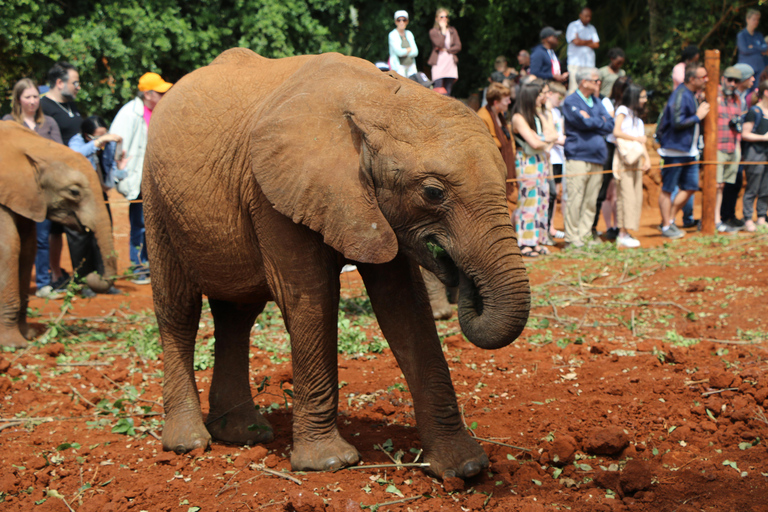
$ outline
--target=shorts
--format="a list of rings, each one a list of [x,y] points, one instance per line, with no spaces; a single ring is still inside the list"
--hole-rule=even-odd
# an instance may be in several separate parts
[[[662,169],[662,190],[669,194],[673,193],[676,187],[684,191],[699,191],[699,164],[696,157],[663,157],[664,164],[689,164],[687,165],[679,165]]]
[[[724,183],[735,184],[738,172],[739,163],[741,159],[741,152],[739,147],[732,153],[727,153],[717,150],[717,161],[722,163],[718,163],[717,166],[716,180],[718,184]]]
[[[64,232],[64,227],[62,224],[55,222],[51,222],[50,234],[59,235],[63,234]]]

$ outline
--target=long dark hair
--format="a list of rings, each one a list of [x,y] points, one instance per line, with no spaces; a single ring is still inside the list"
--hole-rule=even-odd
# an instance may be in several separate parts
[[[611,90],[610,94],[609,99],[615,107],[618,107],[626,88],[631,82],[630,78],[627,76],[622,76],[617,78]]]
[[[87,118],[82,122],[81,129],[81,133],[84,139],[86,135],[91,136],[94,134],[96,129],[101,127],[108,128],[103,118],[99,116],[94,115]]]
[[[617,108],[620,106],[624,106],[632,112],[635,119],[643,119],[645,115],[645,106],[640,106],[640,96],[645,89],[636,83],[629,83],[624,91],[619,104],[617,104]]]
[[[546,84],[542,79],[537,79],[521,86],[514,108],[513,114],[520,114],[526,122],[530,128],[536,131],[535,119],[538,117],[536,101]]]

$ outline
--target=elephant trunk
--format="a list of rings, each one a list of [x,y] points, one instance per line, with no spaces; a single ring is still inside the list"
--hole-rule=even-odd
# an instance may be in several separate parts
[[[468,255],[466,262],[456,261],[460,269],[460,280],[458,312],[460,326],[467,339],[477,346],[484,349],[496,349],[509,345],[519,336],[527,323],[530,307],[530,286],[516,240],[512,235],[512,229],[505,214],[506,226],[496,228],[509,235],[495,242],[481,254]],[[489,265],[483,265],[479,262],[493,262]]]
[[[97,293],[104,293],[112,286],[117,276],[117,258],[114,248],[110,218],[100,189],[92,207],[85,210],[81,219],[81,223],[93,232],[102,257],[104,268],[103,276],[93,272],[86,277],[86,284]]]

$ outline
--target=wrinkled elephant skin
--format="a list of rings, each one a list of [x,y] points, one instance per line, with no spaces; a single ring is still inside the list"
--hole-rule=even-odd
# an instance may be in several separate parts
[[[340,435],[336,422],[338,407],[337,335],[340,269],[348,261],[357,265],[382,330],[404,374],[413,397],[416,419],[430,473],[440,476],[472,477],[488,466],[488,457],[463,427],[448,368],[441,349],[419,264],[451,286],[462,284],[458,318],[468,339],[481,348],[499,348],[512,342],[521,332],[529,315],[530,289],[505,202],[505,166],[490,136],[476,114],[457,101],[439,95],[359,59],[333,54],[269,60],[241,48],[222,53],[213,63],[184,77],[166,94],[152,115],[143,182],[154,302],[164,349],[164,449],[184,452],[208,445],[212,439],[248,444],[272,441],[272,427],[253,407],[248,371],[249,332],[266,301],[274,300],[282,312],[291,340],[294,374],[292,467],[297,470],[323,470],[357,463],[359,452]],[[215,324],[215,359],[207,422],[203,421],[193,369],[193,353],[203,294],[208,296]]]
[[[77,229],[87,228],[93,231],[103,258],[106,276],[116,276],[116,258],[114,254],[110,220],[104,202],[98,176],[87,159],[67,147],[44,138],[12,121],[2,121],[0,125],[0,346],[23,347],[35,334],[26,322],[26,313],[32,268],[36,252],[36,223],[46,218]],[[98,281],[109,288],[112,279],[93,278],[89,277],[89,283]]]

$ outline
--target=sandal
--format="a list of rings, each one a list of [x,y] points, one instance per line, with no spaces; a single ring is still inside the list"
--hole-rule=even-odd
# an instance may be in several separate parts
[[[532,247],[530,246],[524,246],[521,250],[521,255],[524,257],[534,258],[539,256],[539,252]]]
[[[542,256],[546,256],[550,255],[550,250],[545,247],[538,246],[535,248],[535,252]]]

